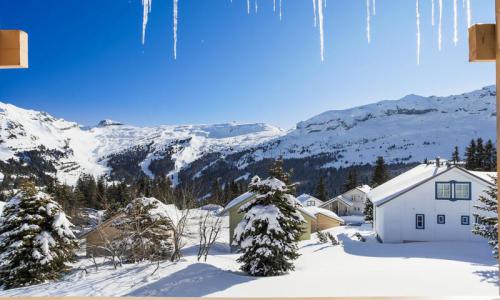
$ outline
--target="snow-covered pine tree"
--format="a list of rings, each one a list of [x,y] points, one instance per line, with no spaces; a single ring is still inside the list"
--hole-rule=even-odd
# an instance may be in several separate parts
[[[365,205],[363,213],[364,215],[364,220],[369,222],[372,221],[373,221],[373,203],[368,199],[365,200]]]
[[[256,193],[256,198],[243,205],[239,211],[245,214],[235,230],[233,245],[238,247],[243,254],[237,261],[243,264],[240,269],[253,276],[273,276],[283,274],[294,269],[293,261],[299,257],[297,242],[301,236],[304,220],[297,208],[298,202],[290,193],[290,187],[276,178],[271,178],[264,180],[254,176],[250,185],[250,191]]]
[[[484,237],[489,240],[489,244],[493,249],[493,255],[498,259],[498,216],[497,212],[498,208],[497,199],[497,180],[495,177],[494,181],[494,185],[484,192],[488,195],[486,196],[480,196],[478,200],[481,204],[474,207],[481,211],[485,212],[485,214],[474,214],[476,221],[473,226],[473,233]]]
[[[176,212],[171,212],[168,206],[154,198],[141,197],[133,200],[127,205],[123,211],[124,215],[117,223],[116,227],[123,233],[120,239],[126,253],[125,257],[128,261],[135,262],[146,260],[156,261],[170,258],[173,248],[172,244],[173,226],[173,222],[172,218],[176,218]]]
[[[68,270],[67,263],[74,260],[74,251],[77,246],[77,241],[71,229],[72,225],[67,218],[60,205],[48,195],[38,191],[33,182],[27,182],[22,185],[21,192],[15,196],[5,205],[0,222],[0,285],[7,289],[34,284],[42,283],[48,280],[55,280],[60,278],[63,272]]]

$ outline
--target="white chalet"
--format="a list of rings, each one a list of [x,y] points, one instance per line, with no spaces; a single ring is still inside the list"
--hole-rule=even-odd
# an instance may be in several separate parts
[[[313,206],[318,207],[320,206],[325,202],[321,200],[308,194],[303,194],[295,198],[305,207]]]
[[[367,195],[374,206],[374,229],[381,242],[392,243],[419,241],[480,241],[482,237],[475,235],[471,232],[474,221],[474,214],[479,211],[473,207],[479,204],[478,199],[494,182],[492,176],[496,176],[496,172],[482,172],[470,171],[458,166],[446,164],[439,160],[433,162],[419,165],[375,188]]]
[[[348,191],[326,202],[319,207],[325,208],[334,212],[338,215],[341,216],[357,215],[359,216],[363,215],[365,206],[367,199],[367,195],[370,191],[371,187],[367,185],[362,185]]]

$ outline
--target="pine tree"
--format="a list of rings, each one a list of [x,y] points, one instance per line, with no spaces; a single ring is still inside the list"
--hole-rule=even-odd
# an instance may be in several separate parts
[[[256,198],[243,205],[239,211],[245,215],[235,230],[233,245],[238,247],[243,254],[236,260],[242,264],[241,270],[253,276],[275,276],[294,270],[293,260],[299,257],[297,243],[302,233],[302,226],[305,221],[296,207],[296,200],[290,194],[290,187],[276,178],[271,178],[264,180],[254,177],[250,185],[250,191],[256,193]]]
[[[498,212],[497,195],[497,181],[495,177],[494,181],[494,185],[484,192],[488,195],[486,196],[480,196],[478,200],[481,204],[475,206],[475,208],[486,213],[485,215],[481,214],[474,214],[476,221],[473,227],[472,232],[477,235],[484,237],[489,240],[489,244],[493,249],[493,255],[498,259],[498,217],[497,210]]]
[[[379,156],[376,161],[371,183],[373,187],[375,187],[384,183],[389,180],[389,176],[385,162],[384,158],[381,156]]]
[[[275,178],[279,180],[288,185],[292,184],[291,183],[291,177],[293,172],[292,171],[286,172],[284,169],[284,162],[282,157],[278,157],[280,158],[276,159],[272,166],[270,167],[269,172],[270,177]]]
[[[357,171],[355,168],[351,168],[348,173],[348,176],[346,181],[344,184],[344,192],[346,192],[357,187],[358,185],[358,176]]]
[[[496,154],[496,150],[491,139],[487,141],[487,142],[484,149],[484,165],[483,170],[486,171],[495,171],[496,169],[496,158],[495,160]]]
[[[476,142],[475,164],[475,169],[478,170],[483,170],[484,168],[485,155],[485,151],[482,138],[478,138]]]
[[[324,182],[324,177],[322,176],[320,176],[318,184],[316,188],[316,192],[314,196],[318,199],[324,201],[328,200],[328,196]]]
[[[465,153],[465,159],[466,161],[465,168],[469,170],[475,170],[477,166],[475,156],[476,158],[476,144],[474,140],[471,140],[471,141],[468,147],[466,148]]]
[[[458,146],[456,146],[455,145],[454,150],[452,154],[452,161],[454,164],[458,164],[460,162],[459,151]]]
[[[59,279],[64,271],[70,270],[66,263],[73,261],[75,251],[78,242],[70,228],[72,225],[68,220],[60,205],[47,194],[38,191],[32,182],[23,183],[22,190],[5,205],[2,218],[0,220],[0,281],[6,289],[41,283],[46,281]]]
[[[364,220],[369,222],[372,221],[373,221],[373,203],[368,199],[365,200],[365,205],[363,213],[364,215]]]

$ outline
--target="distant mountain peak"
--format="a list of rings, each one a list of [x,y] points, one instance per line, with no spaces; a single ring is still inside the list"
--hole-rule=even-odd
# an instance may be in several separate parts
[[[97,125],[97,127],[103,127],[116,126],[120,126],[125,124],[112,120],[108,119],[104,119],[106,120],[101,120]]]

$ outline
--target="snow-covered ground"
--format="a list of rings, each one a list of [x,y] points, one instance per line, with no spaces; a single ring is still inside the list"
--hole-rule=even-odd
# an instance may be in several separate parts
[[[60,281],[0,292],[1,296],[176,296],[250,297],[279,296],[294,297],[317,296],[384,296],[471,295],[498,296],[498,265],[490,255],[490,250],[486,243],[446,242],[432,243],[381,244],[376,241],[369,225],[336,228],[329,230],[337,236],[342,245],[334,247],[328,244],[319,244],[314,235],[312,240],[300,242],[301,257],[296,261],[296,271],[283,276],[263,278],[249,277],[239,271],[236,261],[238,254],[231,254],[227,245],[228,233],[227,227],[206,263],[196,261],[197,246],[194,235],[196,220],[192,221],[193,236],[185,250],[183,260],[177,263],[163,262],[157,272],[155,263],[129,264],[114,270],[112,266],[102,264],[97,272],[88,259],[82,259],[76,263],[74,270]],[[358,231],[368,239],[364,244],[351,237]],[[86,267],[88,273],[75,269]]]

